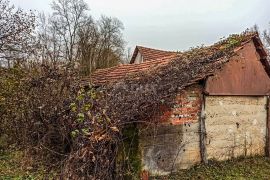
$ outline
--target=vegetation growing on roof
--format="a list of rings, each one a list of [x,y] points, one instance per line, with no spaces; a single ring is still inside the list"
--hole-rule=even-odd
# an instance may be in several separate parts
[[[200,46],[192,48],[188,51],[175,53],[173,56],[167,56],[163,58],[138,64],[130,64],[126,65],[116,66],[112,68],[102,69],[95,72],[92,76],[93,83],[100,84],[110,83],[108,82],[114,83],[121,80],[131,78],[137,78],[136,74],[140,75],[144,71],[152,71],[153,76],[154,75],[153,71],[157,71],[159,66],[163,66],[174,60],[176,61],[179,60],[178,63],[185,60],[190,61],[194,59],[201,59],[207,56],[213,55],[213,59],[217,59],[214,54],[222,56],[226,54],[228,56],[232,55],[235,48],[241,46],[241,43],[248,41],[254,36],[256,36],[256,33],[245,32],[245,33],[239,35],[237,34],[231,35],[227,38],[222,39],[217,43],[211,46]]]

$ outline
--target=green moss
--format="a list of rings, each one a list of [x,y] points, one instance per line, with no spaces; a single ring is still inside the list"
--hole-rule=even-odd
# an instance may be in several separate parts
[[[134,125],[131,125],[127,127],[122,131],[123,137],[123,143],[120,148],[118,160],[118,164],[122,167],[123,177],[126,179],[138,179],[141,171],[141,158],[139,144],[138,128]]]

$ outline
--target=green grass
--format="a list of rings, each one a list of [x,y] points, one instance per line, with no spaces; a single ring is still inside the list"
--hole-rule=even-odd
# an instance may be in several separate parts
[[[52,179],[52,176],[47,174],[46,173],[42,168],[36,169],[31,168],[33,167],[24,167],[22,164],[23,158],[23,154],[21,151],[17,151],[7,152],[0,151],[0,180],[27,180]]]
[[[193,180],[202,179],[222,179],[226,180],[235,179],[251,179],[258,180],[263,179],[267,180],[270,179],[270,159],[265,157],[254,157],[250,158],[242,158],[221,162],[212,161],[207,165],[199,165],[192,168],[188,170],[183,170],[168,176],[156,177],[151,179],[174,180],[189,179]],[[45,173],[45,171],[40,168],[37,170],[35,170],[30,167],[23,167],[22,165],[23,153],[20,151],[14,151],[6,153],[0,151],[0,180],[26,180],[53,179],[53,175],[49,175]]]
[[[188,170],[183,170],[177,173],[167,176],[156,178],[152,179],[167,179],[171,180],[188,179],[222,179],[226,180],[237,179],[251,179],[258,180],[263,179],[267,180],[270,179],[270,159],[265,157],[253,157],[251,158],[241,158],[227,161],[223,162],[217,162],[213,161],[206,165],[199,165],[192,168]]]

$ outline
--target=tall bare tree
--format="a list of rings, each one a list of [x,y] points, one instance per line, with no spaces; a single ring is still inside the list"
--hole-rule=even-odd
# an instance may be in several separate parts
[[[100,47],[101,52],[100,50],[99,58],[97,62],[97,68],[103,68],[111,66],[116,64],[119,63],[120,57],[116,57],[122,55],[124,48],[124,43],[122,35],[122,31],[124,28],[122,22],[116,18],[106,17],[107,16],[102,16],[100,20],[98,22],[100,29],[101,40]]]
[[[80,62],[80,67],[82,72],[86,75],[91,74],[91,72],[95,69],[96,63],[98,56],[97,57],[98,51],[98,45],[100,41],[100,35],[99,30],[96,24],[92,18],[89,18],[85,26],[80,29],[78,33],[79,37],[79,42]]]
[[[83,0],[56,0],[52,2],[53,15],[51,21],[53,29],[55,29],[60,36],[62,41],[63,41],[63,48],[62,50],[66,60],[70,62],[77,60],[78,56],[76,49],[77,49],[78,37],[78,30],[82,27],[83,27],[86,21],[87,17],[88,6],[87,5]]]
[[[81,63],[81,67],[85,75],[91,74],[95,69],[110,67],[119,64],[123,58],[125,41],[124,43],[122,34],[123,26],[122,22],[115,18],[107,17],[103,15],[99,21],[95,22],[91,19],[89,19],[86,25],[80,29],[79,34],[79,44]]]
[[[34,38],[33,34],[35,27],[35,14],[31,11],[27,13],[20,9],[15,8],[8,0],[0,0],[0,62],[2,65],[6,63],[10,67],[13,62],[19,62],[27,57],[33,50],[34,42]]]
[[[43,61],[47,61],[48,60],[53,63],[61,61],[65,61],[70,63],[76,67],[79,67],[83,74],[88,75],[98,68],[110,67],[119,63],[120,63],[124,53],[124,42],[122,32],[124,28],[122,22],[116,18],[103,16],[98,20],[94,20],[89,13],[87,4],[82,0],[55,0],[52,4],[53,14],[47,17],[43,14],[40,15],[40,22],[38,36],[40,43],[40,56]]]
[[[41,59],[42,63],[50,62],[51,63],[55,64],[59,62],[59,61],[63,59],[64,55],[62,51],[62,37],[57,31],[54,25],[55,22],[51,22],[51,16],[47,17],[44,13],[40,13],[39,18],[38,34],[39,44],[39,51],[38,55]]]

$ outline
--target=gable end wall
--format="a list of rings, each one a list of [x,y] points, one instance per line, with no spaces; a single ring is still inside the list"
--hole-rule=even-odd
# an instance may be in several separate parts
[[[236,55],[231,58],[230,61],[225,64],[219,71],[215,73],[215,75],[208,78],[206,84],[205,93],[211,95],[235,95],[244,96],[242,95],[251,96],[262,96],[270,94],[270,80],[268,75],[264,68],[260,58],[261,58],[257,51],[253,41],[251,41],[244,45],[241,49],[236,52]]]

